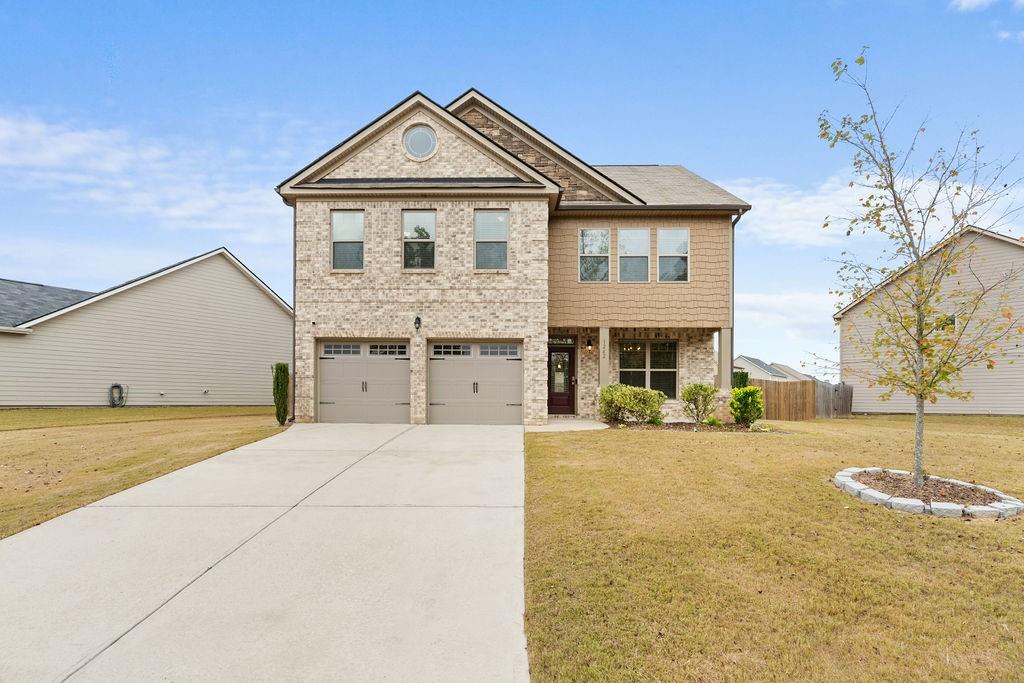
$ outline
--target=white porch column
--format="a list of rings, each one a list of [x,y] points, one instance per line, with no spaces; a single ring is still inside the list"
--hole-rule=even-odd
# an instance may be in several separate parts
[[[722,328],[719,330],[718,345],[718,387],[721,392],[729,393],[731,390],[733,359],[733,345],[732,328]]]
[[[599,387],[604,387],[610,384],[610,335],[608,327],[599,327]]]

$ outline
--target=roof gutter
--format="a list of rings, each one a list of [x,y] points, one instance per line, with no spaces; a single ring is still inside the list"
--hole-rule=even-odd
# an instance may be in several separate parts
[[[25,335],[30,334],[34,331],[30,328],[24,328],[14,327],[0,326],[0,333],[6,334]]]

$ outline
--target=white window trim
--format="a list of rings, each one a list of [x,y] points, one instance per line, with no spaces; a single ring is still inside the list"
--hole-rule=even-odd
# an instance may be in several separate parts
[[[667,397],[667,401],[678,401],[680,392],[680,372],[679,368],[680,344],[677,339],[625,339],[618,342],[617,353],[617,380],[621,381],[621,372],[643,372],[645,377],[645,388],[650,389],[650,378],[652,372],[675,372],[674,397]],[[675,368],[651,368],[651,346],[656,343],[672,343],[676,345],[676,361]],[[621,363],[621,349],[622,345],[631,343],[644,345],[644,368],[622,368]]]
[[[691,235],[692,231],[689,227],[679,227],[658,227],[658,233],[662,230],[685,230],[687,234],[687,250],[685,254],[675,253],[662,254],[660,250],[660,243],[655,235],[657,255],[657,284],[677,285],[690,283],[692,272],[691,268],[692,264],[690,258]],[[678,280],[662,281],[660,275],[660,256],[686,256],[687,276],[685,280]]]
[[[611,282],[611,264],[612,232],[611,228],[589,227],[582,227],[578,229],[576,242],[578,255],[577,262],[577,281],[581,284],[607,284]],[[603,255],[599,254],[583,254],[581,247],[581,238],[583,230],[603,231],[609,233],[608,244],[608,253]],[[608,279],[604,280],[582,280],[581,265],[583,256],[592,258],[604,256],[608,263]]]
[[[639,284],[650,283],[651,237],[651,232],[650,228],[644,228],[626,227],[624,228],[617,228],[616,235],[617,257],[617,280],[619,283],[632,284]],[[622,252],[620,237],[623,231],[641,231],[646,232],[647,236],[646,242],[646,254],[642,255],[647,259],[646,279],[642,280],[632,280],[626,281],[622,280],[622,259],[624,256]],[[626,258],[639,258],[641,255],[625,255]]]
[[[511,227],[511,213],[510,209],[504,208],[486,208],[482,209],[474,209],[474,232],[473,255],[474,269],[477,272],[488,273],[505,273],[509,272],[510,257]],[[482,239],[477,238],[477,230],[476,219],[478,212],[504,212],[506,215],[506,240]],[[477,262],[477,251],[476,247],[478,243],[486,243],[490,244],[499,243],[505,243],[505,259],[506,263],[504,268],[480,268]]]
[[[360,273],[364,272],[365,266],[365,243],[366,213],[364,209],[334,209],[330,211],[331,251],[330,257],[331,261],[331,272],[336,273]],[[335,240],[333,234],[333,216],[338,213],[358,213],[363,215],[363,240]],[[362,264],[360,268],[336,268],[334,262],[334,244],[347,243],[351,244],[358,243],[363,245]]]
[[[399,229],[401,241],[401,271],[409,273],[434,273],[437,266],[437,233],[438,229],[437,210],[433,208],[407,208],[401,210],[401,215]],[[406,239],[404,225],[405,221],[404,217],[408,213],[434,213],[434,235],[432,239]],[[407,242],[418,243],[430,243],[434,245],[433,254],[433,266],[428,268],[420,267],[407,267],[405,260],[405,245]]]

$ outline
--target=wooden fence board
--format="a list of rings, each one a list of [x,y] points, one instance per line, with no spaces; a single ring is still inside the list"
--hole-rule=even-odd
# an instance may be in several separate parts
[[[816,417],[836,417],[852,415],[852,386],[841,383],[837,385],[815,380],[785,382],[781,381],[750,380],[748,384],[762,388],[765,405],[765,419],[794,421],[814,419]]]

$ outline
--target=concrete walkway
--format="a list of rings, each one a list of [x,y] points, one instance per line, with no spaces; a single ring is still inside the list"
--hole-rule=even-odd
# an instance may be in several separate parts
[[[0,541],[0,680],[313,680],[522,681],[528,679],[523,613],[523,429],[519,427],[372,425],[295,425],[286,432],[158,478]]]

